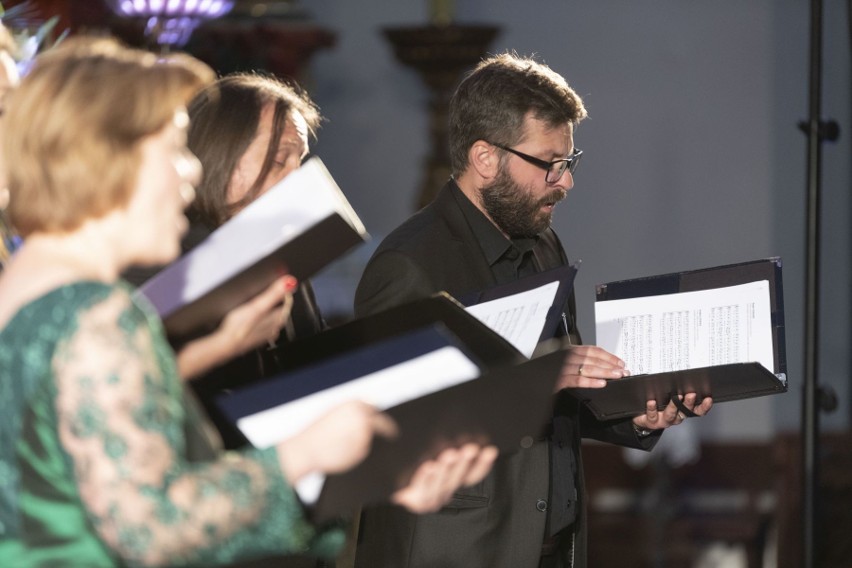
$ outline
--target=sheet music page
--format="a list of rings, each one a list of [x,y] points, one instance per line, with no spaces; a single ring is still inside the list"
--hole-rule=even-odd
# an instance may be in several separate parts
[[[765,280],[735,286],[692,292],[595,302],[597,344],[623,359],[632,375],[654,373],[742,362],[758,362],[770,370],[774,369],[769,282]]]
[[[474,305],[466,308],[467,311],[515,346],[522,353],[529,358],[535,349],[543,330],[547,314],[554,301],[559,285],[558,280],[534,289]]]
[[[284,404],[242,418],[237,421],[238,427],[254,447],[263,448],[272,446],[294,435],[334,406],[352,399],[362,400],[382,410],[479,377],[480,369],[456,347],[444,347],[421,356]]]

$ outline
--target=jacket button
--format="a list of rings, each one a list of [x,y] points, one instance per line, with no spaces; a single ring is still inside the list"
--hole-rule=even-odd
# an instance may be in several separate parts
[[[547,510],[548,506],[547,501],[542,499],[538,499],[536,503],[536,509],[539,511],[543,512]]]

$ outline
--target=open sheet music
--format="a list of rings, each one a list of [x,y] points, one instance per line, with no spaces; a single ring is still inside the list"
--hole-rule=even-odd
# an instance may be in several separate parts
[[[608,382],[606,387],[598,389],[571,389],[599,420],[609,420],[639,415],[644,412],[648,400],[655,400],[660,408],[678,396],[693,392],[700,398],[712,396],[714,404],[787,392],[783,294],[781,258],[773,258],[611,282],[596,286],[596,318],[597,344],[624,360],[631,376]]]
[[[531,357],[539,341],[548,313],[554,303],[559,284],[558,280],[533,289],[467,307],[467,311],[473,315],[512,344],[527,357]]]
[[[764,280],[734,286],[690,292],[595,302],[597,345],[624,359],[628,369],[634,374],[656,373],[743,362],[758,362],[771,371],[774,367],[769,288],[769,281]]]
[[[579,261],[528,276],[512,282],[495,286],[458,299],[466,306],[467,311],[509,342],[526,357],[531,357],[539,343],[557,336],[560,326],[567,335],[565,310],[568,299],[573,292],[573,282],[579,267]]]

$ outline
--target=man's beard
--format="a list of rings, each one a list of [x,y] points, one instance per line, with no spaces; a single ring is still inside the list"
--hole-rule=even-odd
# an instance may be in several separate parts
[[[556,203],[565,198],[567,192],[560,189],[555,189],[543,198],[535,199],[529,189],[522,187],[512,179],[507,170],[501,166],[500,171],[492,184],[481,188],[480,193],[483,205],[488,214],[501,230],[511,238],[530,238],[534,237],[549,227],[552,220],[552,213],[543,211],[542,207],[549,203]]]

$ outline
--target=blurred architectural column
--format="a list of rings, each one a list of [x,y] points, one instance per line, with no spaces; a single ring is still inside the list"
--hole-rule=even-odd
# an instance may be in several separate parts
[[[304,81],[305,69],[311,57],[316,51],[334,46],[337,34],[312,22],[310,16],[296,1],[284,1],[237,0],[233,10],[229,15],[209,23],[199,28],[186,49],[209,64],[222,74],[238,71],[265,70],[283,78],[291,78],[300,82]]]
[[[423,179],[418,192],[417,209],[431,202],[450,175],[450,169],[447,136],[449,101],[455,87],[464,73],[478,63],[499,31],[499,27],[489,26],[447,24],[438,25],[445,20],[445,15],[441,13],[441,18],[426,26],[388,28],[384,30],[385,36],[393,46],[396,57],[402,63],[415,69],[430,90],[429,109],[430,152],[424,163]]]

